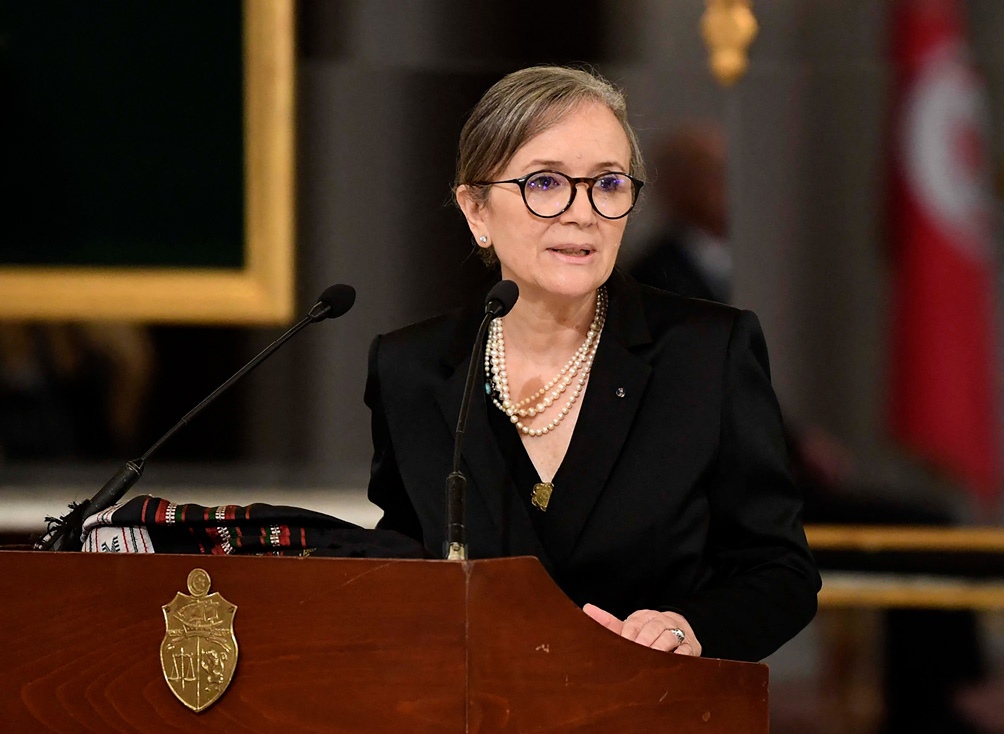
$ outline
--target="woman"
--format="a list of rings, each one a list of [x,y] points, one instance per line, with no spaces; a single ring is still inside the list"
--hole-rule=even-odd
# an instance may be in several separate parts
[[[455,196],[477,244],[520,289],[513,311],[492,324],[484,357],[485,399],[474,401],[466,430],[463,465],[469,482],[466,521],[470,558],[534,554],[568,596],[599,622],[639,644],[683,654],[755,660],[767,656],[809,622],[815,611],[819,579],[799,521],[801,503],[787,473],[779,410],[770,384],[765,344],[754,314],[640,286],[615,267],[617,252],[644,174],[622,95],[603,79],[579,70],[539,66],[510,74],[490,89],[474,109],[461,135]],[[369,496],[385,513],[379,525],[415,537],[437,556],[445,538],[445,478],[451,469],[453,438],[472,343],[483,311],[480,305],[378,337],[372,348],[366,399],[373,412],[374,457]]]

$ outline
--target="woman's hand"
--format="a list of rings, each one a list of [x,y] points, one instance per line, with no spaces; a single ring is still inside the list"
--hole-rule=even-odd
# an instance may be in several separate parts
[[[671,612],[660,612],[652,610],[638,610],[622,621],[613,615],[591,604],[586,604],[582,610],[590,617],[612,631],[627,639],[648,647],[683,655],[700,656],[702,648],[687,620],[681,615]]]

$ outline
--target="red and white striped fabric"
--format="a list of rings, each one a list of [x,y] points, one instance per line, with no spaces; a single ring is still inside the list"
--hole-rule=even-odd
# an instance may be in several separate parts
[[[118,504],[89,517],[84,521],[82,529],[82,551],[89,552],[141,553],[151,553],[155,552],[148,528],[138,525],[114,525],[113,514],[123,506]]]

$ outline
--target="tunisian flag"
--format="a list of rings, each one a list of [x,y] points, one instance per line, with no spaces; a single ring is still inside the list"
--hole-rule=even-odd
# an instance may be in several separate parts
[[[889,220],[893,262],[893,306],[890,400],[890,428],[895,439],[964,482],[978,498],[988,503],[997,498],[999,475],[996,390],[994,219],[984,94],[981,81],[971,68],[966,47],[962,0],[898,0],[894,14],[892,51],[897,80]]]

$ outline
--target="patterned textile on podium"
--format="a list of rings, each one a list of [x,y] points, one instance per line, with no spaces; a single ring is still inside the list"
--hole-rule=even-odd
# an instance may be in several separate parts
[[[419,542],[392,531],[366,529],[335,517],[302,508],[257,503],[245,506],[229,505],[209,507],[193,504],[176,504],[165,499],[144,495],[107,509],[86,519],[83,525],[83,550],[88,552],[232,554],[257,555],[316,555],[350,557],[421,558],[427,555]]]

